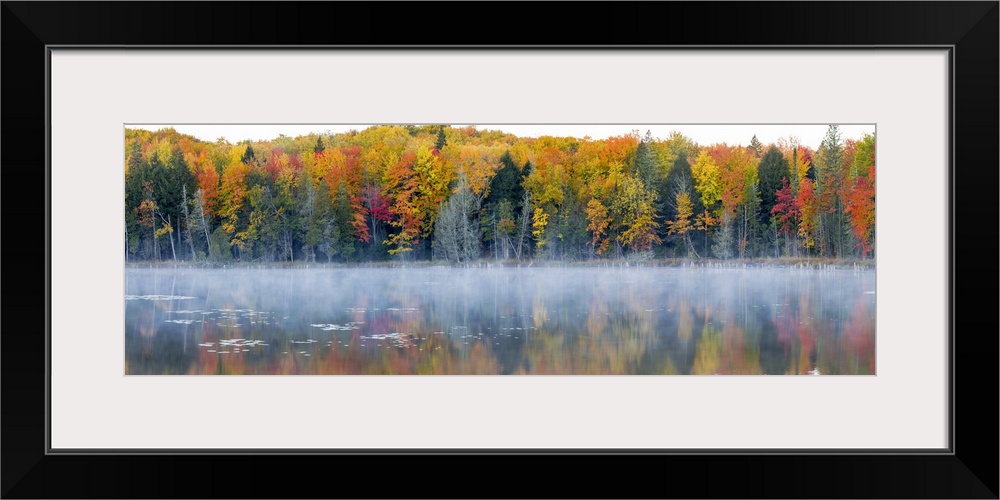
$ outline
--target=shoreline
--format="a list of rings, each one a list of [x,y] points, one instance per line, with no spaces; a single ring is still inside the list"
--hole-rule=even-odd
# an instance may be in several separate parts
[[[871,259],[791,258],[772,258],[768,259],[653,259],[641,261],[619,260],[559,261],[502,261],[484,260],[466,264],[455,264],[433,261],[378,261],[353,263],[297,262],[276,262],[264,263],[240,262],[225,264],[189,261],[130,261],[125,263],[125,269],[301,269],[358,269],[375,268],[396,269],[419,268],[485,269],[498,268],[524,269],[531,268],[663,268],[692,269],[764,269],[768,268],[789,269],[832,269],[875,270],[875,261]]]

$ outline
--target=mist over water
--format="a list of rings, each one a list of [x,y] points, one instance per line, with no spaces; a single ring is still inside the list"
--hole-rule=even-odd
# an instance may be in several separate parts
[[[619,268],[428,268],[244,269],[127,269],[125,307],[125,374],[452,374],[546,374],[553,375],[618,374],[662,375],[771,374],[871,375],[875,373],[875,275],[869,270]]]

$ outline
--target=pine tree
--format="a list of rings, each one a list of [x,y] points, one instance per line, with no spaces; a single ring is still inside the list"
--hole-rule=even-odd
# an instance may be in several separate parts
[[[692,207],[692,213],[702,213],[704,209],[700,193],[696,190],[691,167],[685,152],[682,150],[677,153],[667,177],[658,181],[656,213],[659,219],[666,220],[677,220],[678,216],[677,200],[680,195],[687,194]],[[669,234],[664,226],[660,233],[666,238]]]
[[[648,131],[638,145],[633,162],[633,174],[641,180],[645,186],[653,186],[657,179],[657,174],[659,170],[658,160],[652,148],[653,138],[650,131]]]
[[[838,125],[830,125],[820,147],[819,158],[818,178],[816,192],[820,202],[820,206],[823,213],[821,231],[825,238],[824,250],[829,254],[840,258],[844,256],[848,240],[851,236],[851,228],[847,218],[844,214],[844,195],[847,178],[846,164],[843,157],[843,147]]]
[[[435,148],[440,151],[446,144],[446,137],[443,124],[438,130],[437,137],[435,145]]]
[[[335,224],[333,217],[333,205],[329,185],[325,179],[321,178],[318,185],[316,195],[316,207],[310,222],[310,231],[308,234],[317,245],[317,248],[325,254],[328,262],[332,261],[335,254],[334,232]]]
[[[760,208],[761,224],[768,225],[770,220],[772,210],[776,202],[776,192],[782,188],[783,179],[788,179],[790,175],[788,163],[777,147],[771,146],[763,156],[758,166],[758,173],[760,197]]]
[[[515,208],[519,208],[520,203],[524,190],[522,184],[523,179],[521,170],[517,167],[508,150],[500,158],[501,167],[494,176],[490,183],[489,193],[487,199],[487,205],[495,209],[501,201],[506,200],[510,202]]]
[[[252,164],[255,160],[255,154],[250,141],[247,141],[247,147],[242,157],[241,158],[241,162],[248,165]]]
[[[353,217],[347,188],[344,182],[340,182],[338,188],[335,201],[333,207],[333,221],[332,250],[334,254],[346,261],[350,260],[355,252],[355,230],[351,223]]]
[[[760,159],[763,151],[763,147],[756,135],[753,135],[752,139],[751,139],[749,148],[753,151],[754,156]]]

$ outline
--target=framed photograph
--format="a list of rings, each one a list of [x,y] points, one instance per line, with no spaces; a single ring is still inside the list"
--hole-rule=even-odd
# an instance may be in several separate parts
[[[791,375],[876,376],[876,124],[481,124],[432,124],[125,124],[124,375],[309,375],[584,376]],[[374,54],[386,67],[400,64]]]
[[[995,226],[962,224],[996,208],[998,3],[640,4],[626,14],[583,3],[578,9],[595,26],[622,15],[636,25],[611,46],[569,36],[574,45],[520,44],[480,26],[475,46],[445,43],[407,23],[426,15],[429,5],[319,4],[225,4],[3,3],[5,85],[4,158],[10,186],[43,185],[45,206],[28,212],[43,196],[20,186],[8,208],[9,261],[45,270],[42,291],[10,298],[5,346],[3,496],[297,496],[301,485],[241,479],[225,470],[344,476],[360,483],[332,496],[415,496],[440,490],[387,479],[390,470],[446,462],[484,472],[526,463],[538,479],[541,458],[555,454],[592,482],[545,481],[548,490],[526,494],[514,483],[490,480],[490,496],[664,496],[662,480],[603,480],[605,467],[649,467],[699,479],[692,497],[997,497],[994,430],[974,423],[996,421],[996,399],[956,387],[958,380],[994,380],[996,343],[995,325],[956,314],[956,306],[997,288],[957,279],[975,265]],[[718,26],[697,33],[689,22],[663,32],[652,19],[702,19],[724,7]],[[524,26],[518,14],[489,13],[490,25]],[[45,214],[44,239],[13,236],[39,233],[38,214]],[[21,319],[31,311],[46,319],[41,325]],[[794,30],[764,31],[777,19]]]

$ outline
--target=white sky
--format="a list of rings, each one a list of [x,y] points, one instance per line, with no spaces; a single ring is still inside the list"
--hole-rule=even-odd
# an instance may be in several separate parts
[[[490,129],[499,130],[522,137],[536,137],[542,135],[583,137],[588,136],[598,139],[627,134],[636,129],[643,135],[649,130],[656,139],[664,139],[675,129],[701,145],[707,145],[724,142],[733,145],[747,145],[754,134],[765,145],[790,136],[797,136],[801,145],[817,149],[828,128],[827,124],[812,125],[736,124],[714,125],[691,124],[683,125],[615,125],[595,124],[497,125],[484,124],[475,126],[480,130]],[[363,130],[371,124],[354,125],[348,124],[263,124],[255,125],[233,124],[184,124],[176,125],[154,124],[136,124],[125,127],[155,130],[171,127],[181,133],[194,136],[204,141],[213,142],[222,136],[232,144],[249,139],[255,141],[275,139],[281,134],[292,137],[314,133],[337,133],[352,129]],[[841,139],[860,139],[864,133],[875,133],[875,124],[840,124]]]

